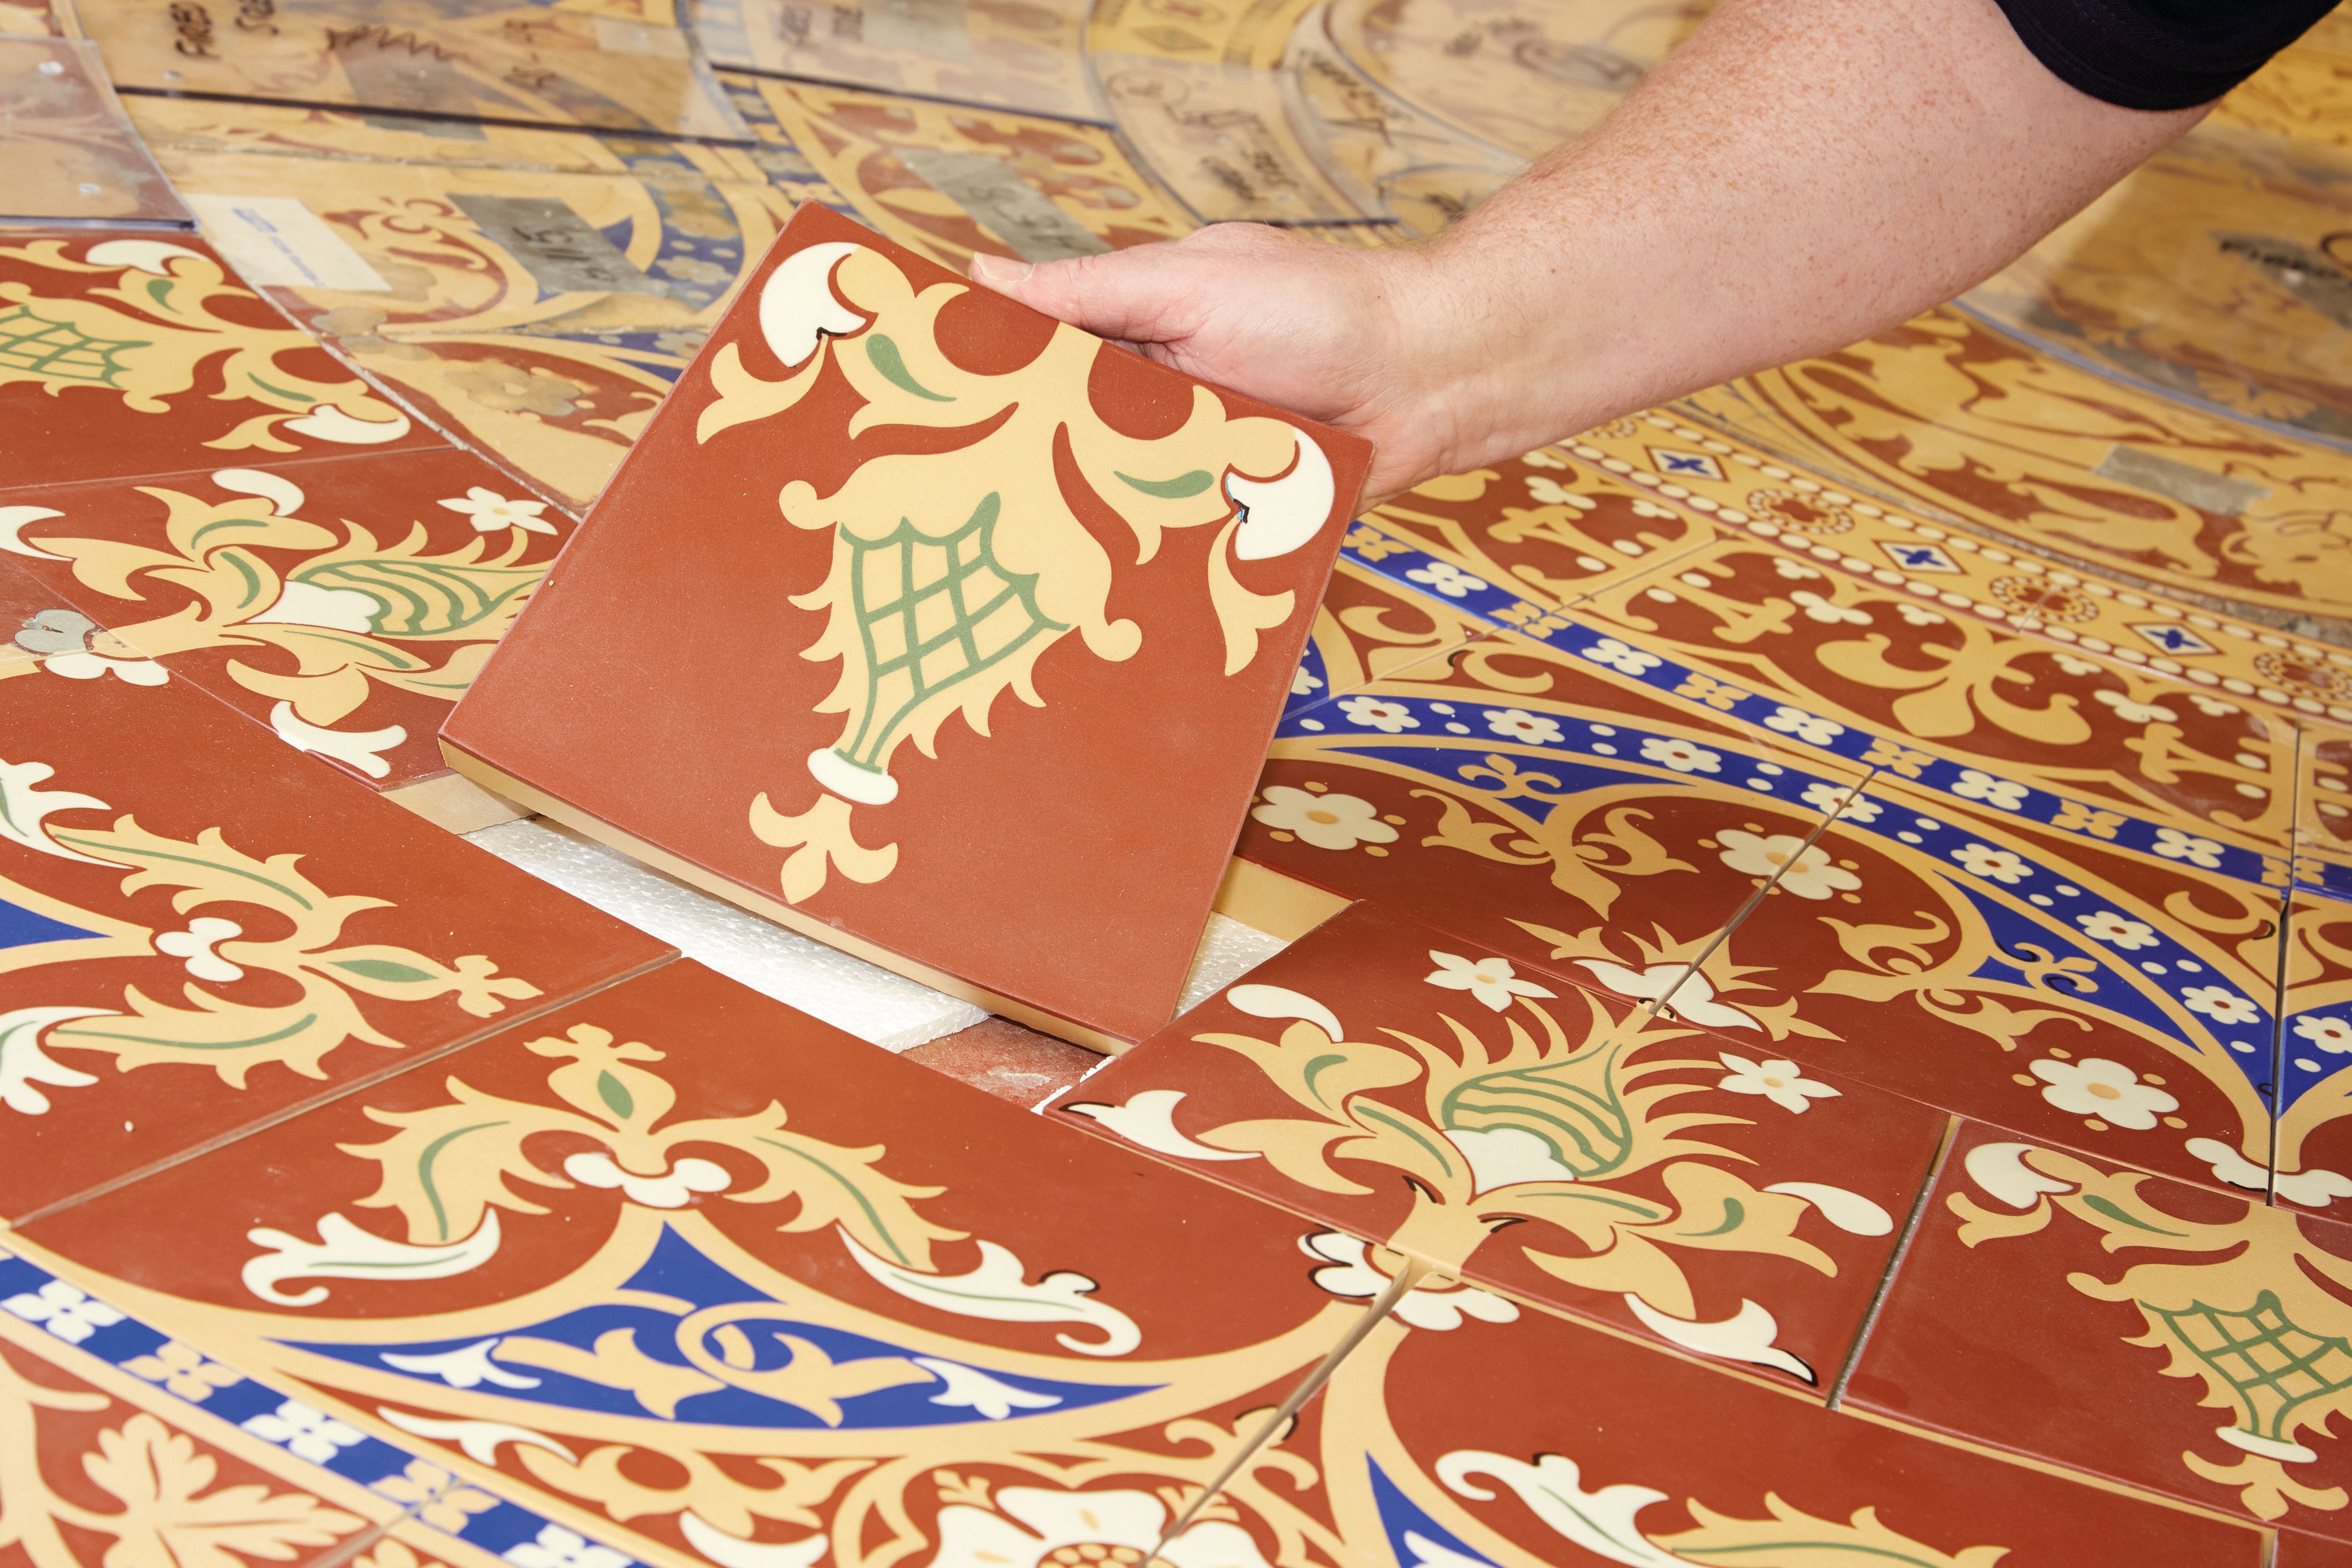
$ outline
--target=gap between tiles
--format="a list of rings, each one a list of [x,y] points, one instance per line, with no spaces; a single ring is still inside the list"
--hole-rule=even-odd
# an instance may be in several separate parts
[[[2277,954],[2272,1009],[2273,1036],[2270,1057],[2270,1097],[2272,1129],[2267,1152],[2267,1173],[2264,1191],[2266,1205],[2276,1206],[2279,1172],[2278,1128],[2286,1108],[2282,1102],[2282,1087],[2286,1083],[2285,1031],[2289,1000],[2288,973],[2294,921],[2294,887],[2291,883],[2282,893],[2279,905]]]
[[[520,1026],[660,969],[681,955],[674,952],[605,979],[583,990],[547,999],[543,1004],[493,1020],[469,1036],[350,1080],[316,1098],[306,1100],[167,1157],[40,1207],[11,1221],[0,1221],[0,1235],[47,1218],[80,1204],[120,1190],[348,1097],[409,1072],[439,1062],[493,1036]]]
[[[1824,1407],[1832,1412],[1841,1410],[1848,1383],[1853,1375],[1916,1235],[1927,1216],[1930,1197],[1941,1177],[1962,1125],[1962,1119],[1954,1113],[1948,1116],[1946,1130],[1914,1199],[1895,1248],[1891,1253],[1869,1306],[1841,1367],[1829,1390]]]

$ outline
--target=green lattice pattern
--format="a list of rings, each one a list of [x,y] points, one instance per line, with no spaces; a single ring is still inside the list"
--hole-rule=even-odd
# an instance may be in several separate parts
[[[906,518],[889,534],[871,542],[843,533],[849,551],[852,607],[865,652],[867,693],[856,731],[835,749],[853,764],[879,773],[887,745],[912,713],[930,698],[1007,659],[1040,635],[1069,628],[1043,616],[1034,599],[1035,574],[1012,574],[996,560],[992,546],[1001,500],[993,491],[982,499],[967,522],[943,538],[923,534]]]
[[[22,303],[0,311],[0,369],[119,388],[119,377],[128,370],[118,356],[127,351],[148,345],[145,341],[107,340],[86,334],[68,323],[46,319]]]
[[[2296,1326],[2287,1316],[2275,1292],[2263,1290],[2249,1311],[2223,1310],[2198,1303],[2177,1312],[2148,1306],[2147,1311],[2163,1321],[2176,1342],[2190,1351],[2235,1391],[2245,1406],[2245,1429],[2265,1438],[2286,1442],[2287,1418],[2298,1406],[2352,1387],[2352,1341],[2314,1334]]]

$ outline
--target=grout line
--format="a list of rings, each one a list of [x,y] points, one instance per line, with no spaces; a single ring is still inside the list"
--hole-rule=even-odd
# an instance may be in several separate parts
[[[1407,1258],[1403,1267],[1368,1307],[1363,1318],[1354,1324],[1303,1378],[1250,1440],[1191,1504],[1166,1528],[1145,1561],[1144,1568],[1161,1561],[1167,1546],[1182,1534],[1194,1520],[1252,1460],[1284,1436],[1297,1415],[1370,1334],[1391,1314],[1402,1299],[1428,1271]]]
[[[1925,1219],[1930,1197],[1938,1184],[1958,1134],[1962,1119],[1956,1113],[1951,1113],[1942,1140],[1929,1167],[1864,1319],[1830,1391],[1825,1408],[1836,1413],[1843,1403],[1845,1392],[1916,1237]]]
[[[2293,903],[2293,860],[2289,858],[2289,886],[2280,893],[2277,952],[2274,984],[2271,1062],[2270,1124],[2266,1150],[2265,1204],[2271,1206],[2277,1204],[2278,1159],[2278,1130],[2284,1112],[2284,1035],[2287,1012],[2288,974]]]
[[[79,1205],[110,1194],[291,1121],[326,1108],[384,1082],[443,1060],[503,1033],[524,1026],[673,963],[682,956],[674,950],[666,956],[425,1053],[389,1064],[384,1069],[356,1078],[328,1093],[300,1102],[43,1206],[13,1220],[0,1220],[0,1229],[20,1230]]]
[[[302,1564],[302,1568],[338,1568],[383,1542],[399,1524],[408,1521],[414,1516],[412,1510],[404,1511],[394,1520],[362,1531],[318,1558]]]
[[[462,123],[575,134],[597,140],[606,136],[683,144],[749,149],[772,149],[776,144],[757,139],[664,131],[656,128],[625,129],[490,115],[460,115],[389,106],[270,96],[264,98],[205,90],[116,83],[110,84],[118,96],[289,108],[355,115],[387,116],[429,123]],[[729,66],[739,74],[753,74]]]
[[[1875,777],[1875,770],[1853,784],[1808,835],[1797,849],[1717,931],[1702,952],[1676,976],[1659,997],[1641,1004],[1653,1018],[1667,1008],[1676,992],[1727,941],[1729,936],[1776,887],[1783,876],[1795,866],[1835,822],[1840,815]]]

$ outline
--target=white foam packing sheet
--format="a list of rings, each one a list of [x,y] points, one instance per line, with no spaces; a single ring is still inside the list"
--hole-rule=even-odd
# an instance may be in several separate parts
[[[988,1016],[982,1009],[781,927],[636,861],[613,848],[544,818],[525,818],[468,833],[469,841],[581,900],[666,942],[709,968],[888,1050],[900,1052],[972,1026]],[[1180,1003],[1187,1010],[1286,945],[1279,940],[1219,914],[1212,914]]]

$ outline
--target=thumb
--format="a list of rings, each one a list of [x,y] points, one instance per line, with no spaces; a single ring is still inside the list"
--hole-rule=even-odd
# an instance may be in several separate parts
[[[970,274],[978,283],[1097,336],[1126,342],[1166,342],[1184,334],[1170,325],[1176,279],[1171,274],[1174,247],[1161,242],[1113,252],[1037,264],[975,253]]]

